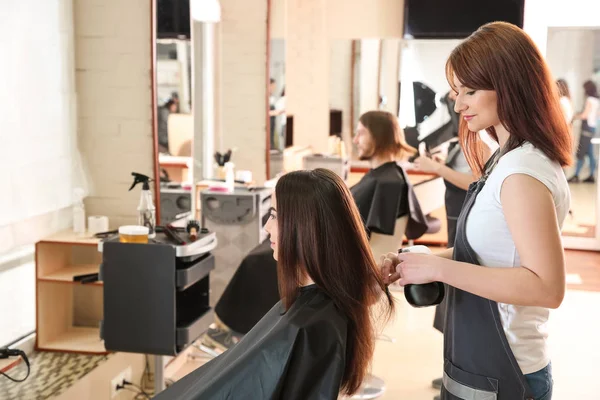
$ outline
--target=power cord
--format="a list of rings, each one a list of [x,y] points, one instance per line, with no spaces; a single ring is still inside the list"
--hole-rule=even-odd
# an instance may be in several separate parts
[[[0,348],[0,359],[6,359],[10,357],[16,357],[20,356],[23,359],[27,366],[27,373],[25,377],[21,379],[16,379],[10,376],[3,372],[0,372],[0,374],[12,381],[18,383],[22,382],[26,380],[30,374],[30,364],[27,356],[24,351],[18,349]]]
[[[138,390],[138,396],[136,396],[137,399],[139,395],[143,395],[145,398],[150,399],[151,399],[150,395],[145,392],[141,387],[126,380],[124,380],[123,383],[123,388],[128,390],[133,391],[133,390],[128,388],[127,386],[131,386]]]
[[[149,395],[127,387],[119,387],[119,389],[121,389],[129,391],[138,394],[133,398],[135,399],[139,399],[141,395],[142,396],[145,396],[141,398],[147,399],[151,399],[151,397]]]
[[[145,354],[145,366],[141,381],[141,387],[145,392],[149,391],[153,391],[152,387],[149,390],[148,386],[153,386],[154,380],[153,374],[150,371],[150,367],[149,358],[147,354]]]

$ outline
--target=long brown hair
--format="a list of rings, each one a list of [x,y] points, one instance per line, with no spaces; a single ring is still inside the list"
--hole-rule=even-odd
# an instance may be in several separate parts
[[[404,133],[399,124],[397,119],[392,113],[385,111],[368,111],[360,116],[359,121],[372,135],[375,146],[375,154],[384,153],[393,153],[400,158],[404,156],[404,153],[414,154],[418,151],[406,142]]]
[[[570,165],[572,161],[571,141],[568,127],[561,110],[557,88],[547,65],[531,38],[521,29],[511,24],[503,22],[494,22],[482,26],[453,50],[446,64],[446,76],[449,83],[454,89],[454,76],[466,87],[476,90],[493,90],[497,93],[498,115],[501,123],[508,131],[510,135],[505,147],[501,150],[503,154],[520,146],[527,141],[540,150],[550,159],[557,162],[562,166]],[[459,133],[470,167],[481,174],[484,165],[482,145],[477,132],[469,131],[466,123],[461,119]],[[485,129],[494,140],[499,141],[494,127]]]
[[[362,220],[348,188],[337,174],[327,169],[317,169],[310,171],[295,171],[282,176],[276,186],[278,233],[278,278],[280,295],[287,310],[297,298],[302,279],[308,275],[323,292],[327,295],[349,320],[347,335],[345,365],[341,389],[348,396],[358,390],[366,374],[373,356],[375,344],[375,310],[381,310],[386,319],[390,317],[394,308],[392,298],[386,288],[370,249]],[[385,292],[387,302],[374,306]]]

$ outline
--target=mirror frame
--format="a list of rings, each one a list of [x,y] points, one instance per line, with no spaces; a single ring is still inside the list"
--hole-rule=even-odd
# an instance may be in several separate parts
[[[157,69],[157,47],[157,0],[149,0],[151,3],[151,19],[150,23],[151,35],[151,49],[150,53],[151,61],[151,105],[152,109],[151,112],[152,118],[151,122],[152,130],[153,149],[154,175],[154,180],[153,184],[154,188],[154,202],[155,208],[156,224],[160,225],[160,172],[159,167],[158,144],[157,105],[158,107],[157,92],[157,79],[156,75]]]
[[[265,92],[265,145],[265,177],[264,181],[268,181],[270,178],[270,123],[269,110],[270,106],[269,101],[270,71],[271,47],[271,10],[272,0],[267,0],[266,39],[265,84],[266,91]]]

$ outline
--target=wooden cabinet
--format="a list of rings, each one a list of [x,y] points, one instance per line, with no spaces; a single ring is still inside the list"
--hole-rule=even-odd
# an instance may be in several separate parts
[[[40,241],[36,245],[36,308],[37,330],[36,346],[37,350],[101,354],[107,353],[100,335],[99,328],[103,313],[103,282],[85,283],[75,282],[73,276],[98,272],[102,257],[97,248],[98,240],[79,236],[70,231],[66,231]]]

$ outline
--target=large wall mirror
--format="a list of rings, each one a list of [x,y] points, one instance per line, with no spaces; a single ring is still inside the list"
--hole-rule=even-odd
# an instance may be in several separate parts
[[[407,40],[391,38],[377,39],[334,40],[331,44],[330,73],[330,108],[340,110],[342,115],[341,135],[355,165],[359,164],[356,150],[352,142],[352,135],[361,114],[370,110],[385,110],[397,115],[408,142],[416,148],[420,141],[446,124],[451,118],[446,106],[441,102],[450,90],[445,78],[444,69],[445,62],[452,49],[461,41],[457,40]]]
[[[272,179],[284,171],[283,155],[286,148],[292,147],[293,141],[293,116],[286,109],[285,83],[286,73],[286,2],[282,0],[270,0],[269,5],[269,50],[268,64],[269,78],[267,94],[268,98],[268,120],[267,139],[268,147],[267,152],[268,174],[267,179]]]
[[[350,159],[355,162],[358,160],[357,152],[352,142],[352,138],[360,115],[371,110],[387,110],[397,115],[398,109],[398,87],[400,39],[364,38],[366,39],[335,39],[330,42],[329,96],[330,118],[330,135],[337,136],[341,139]]]
[[[598,210],[598,202],[600,198],[600,191],[597,183],[599,178],[597,165],[600,145],[600,106],[594,106],[600,102],[594,96],[593,89],[597,93],[600,86],[600,28],[550,28],[548,32],[546,55],[547,61],[555,78],[560,81],[561,95],[561,103],[565,117],[570,126],[572,136],[574,153],[574,165],[565,169],[571,192],[571,209],[563,228],[564,245],[569,248],[600,249],[600,218]],[[588,109],[587,116],[582,119],[580,114],[586,110],[586,104]]]
[[[159,210],[160,224],[165,225],[190,214],[192,206],[192,159],[194,135],[194,128],[192,106],[192,57],[189,1],[180,2],[180,8],[166,1],[156,0],[155,47],[154,51],[155,57],[154,95],[155,99],[158,143],[156,158],[159,172],[159,202],[156,206]]]

